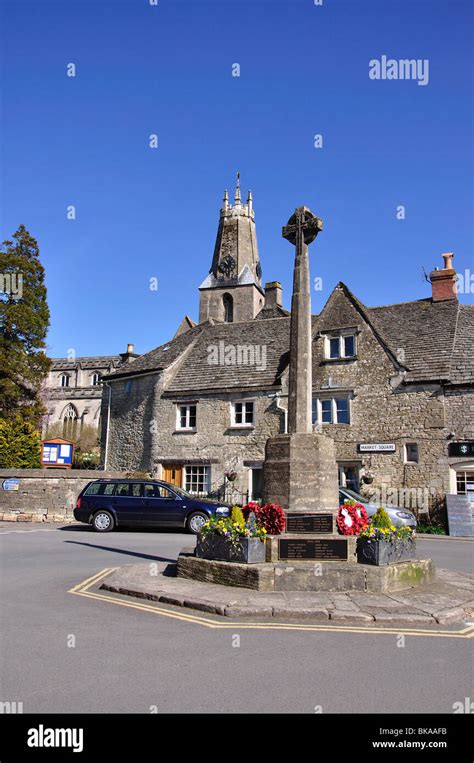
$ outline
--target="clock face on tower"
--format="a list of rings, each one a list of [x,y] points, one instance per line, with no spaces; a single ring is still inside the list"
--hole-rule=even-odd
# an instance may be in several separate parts
[[[235,272],[236,263],[234,258],[230,255],[228,255],[218,264],[218,269],[224,276],[229,277]]]

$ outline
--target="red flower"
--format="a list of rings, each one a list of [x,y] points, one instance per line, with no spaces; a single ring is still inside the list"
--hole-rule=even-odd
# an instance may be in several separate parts
[[[261,506],[255,502],[251,502],[242,508],[246,522],[251,512],[255,514],[255,520],[257,525],[266,529],[267,533],[271,535],[278,535],[285,531],[286,523],[286,517],[282,508],[277,504],[268,504]]]

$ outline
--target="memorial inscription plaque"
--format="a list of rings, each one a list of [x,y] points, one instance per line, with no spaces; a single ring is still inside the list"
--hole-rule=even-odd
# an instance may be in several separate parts
[[[279,559],[286,560],[336,561],[348,561],[348,546],[347,539],[332,539],[316,538],[314,539],[279,539]]]
[[[286,532],[305,533],[333,533],[333,514],[288,514]]]

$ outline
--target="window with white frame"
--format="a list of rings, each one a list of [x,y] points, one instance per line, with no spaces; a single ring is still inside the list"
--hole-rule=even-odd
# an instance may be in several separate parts
[[[313,399],[312,404],[312,421],[313,425],[320,424],[350,424],[350,400],[349,396],[322,397]]]
[[[255,422],[255,405],[254,401],[237,401],[232,404],[231,409],[231,425],[238,428],[247,427],[253,427]]]
[[[196,404],[179,404],[177,407],[177,421],[176,426],[178,430],[187,430],[196,431],[196,414],[197,408]]]
[[[190,493],[194,494],[199,493],[199,494],[208,493],[210,488],[210,467],[207,465],[187,465],[184,467],[185,477],[185,489]]]
[[[331,360],[352,358],[356,356],[357,347],[356,346],[356,336],[355,332],[342,332],[336,335],[325,335],[325,358]]]

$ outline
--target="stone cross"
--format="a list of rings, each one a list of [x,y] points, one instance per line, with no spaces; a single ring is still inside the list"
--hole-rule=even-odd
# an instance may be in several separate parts
[[[308,246],[323,228],[323,222],[305,206],[297,208],[282,231],[282,236],[296,246],[291,312],[290,335],[289,403],[288,408],[288,433],[310,433],[312,429],[312,344],[311,303]]]

